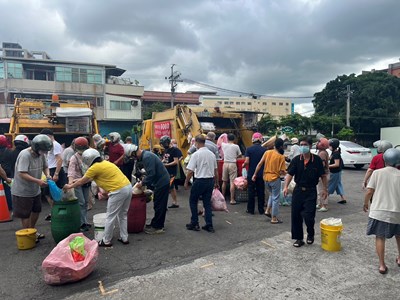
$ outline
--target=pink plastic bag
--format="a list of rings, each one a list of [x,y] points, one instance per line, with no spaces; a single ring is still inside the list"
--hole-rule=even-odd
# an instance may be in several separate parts
[[[222,143],[228,143],[228,140],[227,135],[228,134],[224,133],[218,138],[217,143],[217,145],[219,153],[220,159],[224,160],[224,154],[222,148]]]
[[[217,187],[215,188],[212,193],[211,202],[211,206],[213,211],[224,211],[229,212],[227,208],[226,202],[224,197]]]
[[[81,233],[74,233],[58,243],[58,244],[45,259],[42,264],[42,270],[45,282],[51,285],[59,285],[80,280],[88,276],[94,269],[97,263],[98,257],[98,243],[94,240],[90,240]],[[86,255],[84,261],[74,262],[69,243],[77,236],[83,237],[85,240],[85,247]]]
[[[234,185],[237,189],[241,190],[245,190],[247,187],[248,183],[246,178],[242,176],[240,177],[238,177],[234,179]]]

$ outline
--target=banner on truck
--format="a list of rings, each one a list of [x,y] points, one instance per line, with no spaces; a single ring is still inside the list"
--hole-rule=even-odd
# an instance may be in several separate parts
[[[158,139],[165,135],[171,137],[171,122],[169,121],[164,121],[160,122],[154,122],[154,137]]]

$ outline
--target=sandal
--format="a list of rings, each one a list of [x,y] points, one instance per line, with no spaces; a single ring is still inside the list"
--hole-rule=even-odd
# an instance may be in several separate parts
[[[129,244],[129,240],[125,241],[122,240],[122,238],[119,238],[118,241],[125,245],[128,245]]]
[[[345,204],[348,202],[346,200],[342,200],[337,203],[339,204]]]
[[[308,237],[306,241],[307,244],[310,245],[314,243],[314,238],[310,238]]]
[[[267,217],[272,218],[272,217],[271,213],[269,213],[265,212],[265,214]]]
[[[112,247],[112,243],[107,244],[102,240],[98,242],[99,247]]]
[[[296,240],[294,244],[292,245],[295,247],[300,247],[304,245],[305,244],[303,240]]]
[[[39,239],[44,239],[45,237],[45,235],[41,233],[36,232],[38,233],[36,233],[36,238]]]
[[[232,201],[231,200],[230,205],[236,205],[238,203],[236,201]]]
[[[383,275],[387,274],[388,272],[388,268],[386,265],[384,270],[379,269],[379,273]]]
[[[278,221],[270,221],[271,224],[279,224],[283,223],[283,221],[279,219],[276,220]]]

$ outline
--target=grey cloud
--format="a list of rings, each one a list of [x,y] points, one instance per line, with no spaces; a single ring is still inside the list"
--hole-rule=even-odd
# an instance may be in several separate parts
[[[0,22],[0,35],[8,40],[20,42],[24,47],[48,51],[53,57],[82,61],[86,60],[114,64],[126,69],[129,76],[136,77],[147,89],[163,85],[171,63],[176,63],[183,77],[238,91],[247,91],[261,94],[290,95],[312,95],[326,83],[338,75],[356,72],[376,62],[399,55],[400,43],[397,20],[389,17],[400,10],[399,0],[300,1],[296,0],[282,1],[252,0],[210,1],[180,1],[176,0],[140,1],[121,0],[111,1],[88,0],[84,1],[59,1],[1,1],[2,11],[17,12],[5,14]],[[57,21],[54,26],[43,20],[43,15],[47,18],[53,16]],[[29,26],[19,26],[15,24],[25,24],[29,19]],[[98,61],[99,57],[108,61]]]

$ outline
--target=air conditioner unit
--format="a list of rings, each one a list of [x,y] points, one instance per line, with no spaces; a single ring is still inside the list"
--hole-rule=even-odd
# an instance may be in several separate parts
[[[132,100],[131,102],[131,106],[135,107],[138,106],[138,101],[136,100]]]

